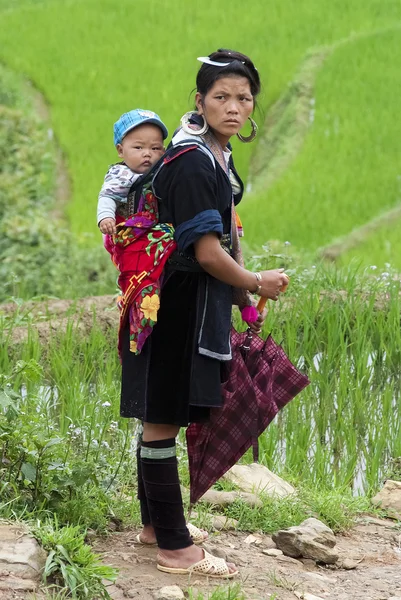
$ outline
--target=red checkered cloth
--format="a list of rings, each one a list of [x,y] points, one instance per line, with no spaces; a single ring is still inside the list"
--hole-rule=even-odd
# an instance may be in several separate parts
[[[232,329],[231,340],[233,358],[229,363],[227,380],[221,385],[224,402],[223,408],[211,410],[210,420],[206,423],[193,423],[186,430],[191,485],[190,492],[190,500],[193,505],[227,470],[233,466],[252,445],[254,454],[254,461],[258,461],[258,438],[282,408],[310,383],[308,378],[297,370],[280,346],[269,336],[266,341],[258,336],[248,333],[239,333]]]

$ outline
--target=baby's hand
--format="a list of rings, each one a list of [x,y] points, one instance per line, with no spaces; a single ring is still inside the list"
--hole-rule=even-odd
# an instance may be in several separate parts
[[[111,235],[116,234],[116,224],[115,219],[111,218],[104,218],[99,222],[99,226],[100,230],[103,234],[107,234]]]

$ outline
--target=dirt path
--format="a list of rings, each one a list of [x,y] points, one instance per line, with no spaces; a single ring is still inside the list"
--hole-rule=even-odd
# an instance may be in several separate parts
[[[401,576],[400,529],[392,521],[365,517],[347,534],[337,536],[337,545],[341,558],[348,558],[355,564],[360,561],[353,570],[326,568],[306,559],[298,560],[283,556],[277,558],[264,555],[263,551],[272,539],[262,535],[260,545],[246,544],[247,532],[213,533],[207,546],[212,551],[216,549],[239,566],[241,583],[248,600],[269,600],[271,595],[277,600],[294,600],[306,592],[321,598],[332,600],[388,600],[401,595]],[[156,548],[139,546],[135,540],[136,531],[130,531],[112,534],[107,540],[97,541],[95,550],[101,553],[104,561],[119,568],[121,572],[116,584],[108,588],[113,600],[132,598],[143,600],[153,600],[155,591],[164,586],[177,584],[185,592],[189,585],[206,595],[217,585],[216,580],[208,582],[205,578],[195,577],[190,582],[187,576],[173,576],[157,571],[155,563]]]

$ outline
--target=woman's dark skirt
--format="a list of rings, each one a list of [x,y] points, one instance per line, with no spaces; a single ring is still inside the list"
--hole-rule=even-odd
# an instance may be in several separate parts
[[[129,351],[129,326],[125,330],[122,354],[121,416],[137,418],[145,422],[186,426],[191,422],[206,421],[209,417],[210,408],[221,406],[223,402],[221,392],[221,361],[200,355],[197,351],[197,342],[199,330],[197,303],[198,278],[208,276],[202,273],[180,272],[175,271],[169,278],[162,290],[158,315],[158,321],[139,355]]]

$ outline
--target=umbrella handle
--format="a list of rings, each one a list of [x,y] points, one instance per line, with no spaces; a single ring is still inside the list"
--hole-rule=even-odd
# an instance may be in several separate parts
[[[262,313],[264,309],[267,302],[267,298],[263,297],[260,297],[259,301],[256,307],[259,313]],[[288,283],[282,286],[281,291],[283,293],[287,290],[288,286]]]
[[[260,297],[259,301],[256,307],[259,313],[262,313],[264,309],[267,302],[267,298],[263,297]]]

